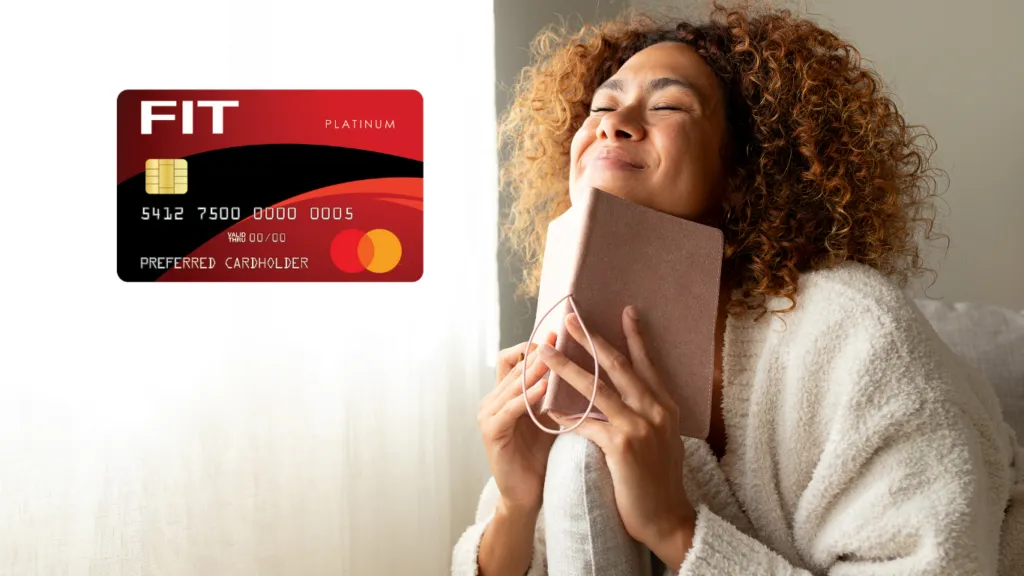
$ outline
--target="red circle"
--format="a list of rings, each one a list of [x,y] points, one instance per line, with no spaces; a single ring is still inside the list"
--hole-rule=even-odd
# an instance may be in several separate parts
[[[330,249],[331,258],[335,265],[342,271],[348,273],[357,273],[365,270],[364,264],[360,262],[359,251],[360,244],[365,235],[365,231],[354,229],[349,229],[343,231],[336,235],[331,244]]]

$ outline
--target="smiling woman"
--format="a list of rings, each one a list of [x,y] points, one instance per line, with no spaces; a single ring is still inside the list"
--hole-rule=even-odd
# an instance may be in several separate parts
[[[637,16],[574,31],[548,30],[533,43],[535,62],[524,71],[502,128],[512,151],[501,172],[514,200],[505,236],[526,262],[521,293],[536,294],[547,225],[593,187],[670,215],[719,227],[725,238],[709,436],[679,439],[678,409],[665,390],[680,383],[665,382],[648,358],[644,311],[630,306],[621,312],[627,349],[616,350],[599,334],[591,333],[601,370],[595,393],[593,374],[547,342],[525,367],[514,359],[526,344],[503,350],[494,390],[479,406],[478,421],[493,475],[480,496],[476,518],[453,551],[453,574],[541,576],[553,565],[567,573],[620,573],[631,546],[574,553],[546,542],[566,542],[565,535],[622,528],[674,574],[1019,574],[1024,564],[1015,536],[1024,528],[1024,453],[1002,416],[992,387],[953,356],[899,290],[909,277],[923,271],[915,233],[929,238],[936,171],[929,166],[928,132],[907,125],[875,72],[863,65],[854,46],[833,33],[786,11],[715,7],[708,22],[657,22]],[[609,476],[581,489],[585,494],[610,494],[607,501],[589,503],[611,521],[588,532],[564,517],[540,513],[546,499],[562,487],[546,486],[553,442],[523,415],[545,392],[548,369],[595,403],[608,422],[545,414],[599,448]],[[568,314],[568,334],[588,350],[586,335]]]

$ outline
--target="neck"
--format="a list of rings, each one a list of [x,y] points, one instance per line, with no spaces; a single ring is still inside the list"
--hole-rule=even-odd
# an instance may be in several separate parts
[[[720,285],[718,308],[718,320],[721,324],[728,315],[728,305],[732,298],[733,293],[736,288],[735,283],[723,275]]]
[[[719,297],[717,310],[715,336],[715,364],[716,380],[720,379],[723,358],[722,354],[724,346],[726,328],[729,304],[732,298],[732,294],[735,288],[733,283],[723,277],[720,287]]]

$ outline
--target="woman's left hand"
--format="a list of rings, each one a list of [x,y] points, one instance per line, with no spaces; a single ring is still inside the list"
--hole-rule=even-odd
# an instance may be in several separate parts
[[[669,567],[679,568],[692,543],[696,512],[687,497],[683,483],[684,446],[678,431],[679,410],[659,379],[643,343],[634,307],[630,306],[623,311],[623,325],[628,347],[628,357],[590,330],[600,365],[612,381],[613,390],[603,381],[599,381],[595,405],[608,419],[608,423],[589,418],[574,431],[596,443],[605,454],[612,478],[617,508],[628,533],[649,548]],[[569,360],[566,356],[549,345],[543,345],[539,352],[544,363],[587,398],[592,396],[594,378],[592,373]],[[565,318],[570,333],[592,355],[587,339],[572,313]],[[577,421],[560,414],[550,414],[555,421],[566,428]]]

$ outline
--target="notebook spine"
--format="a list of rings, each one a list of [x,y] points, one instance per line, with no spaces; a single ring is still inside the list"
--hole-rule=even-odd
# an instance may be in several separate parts
[[[595,192],[592,191],[586,198],[585,205],[581,207],[581,220],[578,225],[579,235],[578,249],[575,254],[575,258],[572,263],[572,270],[567,283],[567,293],[576,294],[576,282],[589,246],[593,215],[595,204],[593,200]],[[556,334],[556,349],[565,354],[570,344],[575,341],[569,332],[564,320],[565,314],[572,311],[572,307],[567,299],[562,305],[563,312]],[[562,378],[552,371],[548,378],[548,387],[542,402],[541,409],[542,414],[548,412],[557,400]],[[566,295],[565,294],[555,295],[556,299]],[[575,390],[569,384],[570,392]]]

